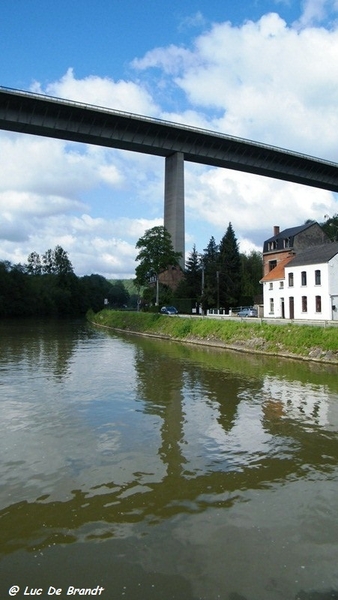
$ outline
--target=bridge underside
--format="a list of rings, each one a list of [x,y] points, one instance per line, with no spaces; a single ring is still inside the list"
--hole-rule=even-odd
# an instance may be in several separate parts
[[[184,253],[184,161],[231,169],[288,181],[337,192],[338,188],[338,164],[274,147],[213,132],[93,106],[22,92],[0,88],[0,129],[16,132],[42,136],[162,156],[166,161],[164,224],[171,233],[175,250]]]

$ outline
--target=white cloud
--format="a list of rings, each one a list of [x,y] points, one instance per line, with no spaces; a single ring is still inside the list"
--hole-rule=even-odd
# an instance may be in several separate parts
[[[66,74],[58,81],[49,84],[43,88],[40,83],[36,82],[32,85],[31,90],[37,93],[42,93],[62,98],[104,107],[127,112],[156,116],[159,112],[157,107],[148,91],[140,85],[131,81],[120,80],[116,82],[108,77],[103,78],[98,76],[91,75],[81,79],[76,79],[72,68],[69,68]]]
[[[23,190],[43,194],[54,194],[71,197],[79,197],[80,193],[84,192],[103,182],[108,183],[112,186],[118,187],[123,185],[123,175],[110,160],[109,151],[99,148],[82,146],[78,144],[69,144],[59,140],[14,134],[1,134],[1,159],[2,171],[0,181],[0,190]]]
[[[338,98],[338,29],[311,28],[299,31],[287,25],[276,13],[269,13],[256,22],[249,21],[236,28],[230,22],[216,24],[208,31],[196,39],[193,48],[189,50],[178,47],[159,48],[147,53],[144,58],[133,62],[139,70],[157,67],[170,81],[167,85],[172,85],[174,77],[177,88],[184,92],[194,110],[209,115],[210,127],[235,135],[257,140],[337,160],[338,156],[335,137],[338,124],[338,118],[336,109]]]
[[[337,210],[337,205],[333,193],[322,190],[300,185],[270,179],[223,169],[206,169],[189,165],[186,169],[186,184],[187,190],[186,199],[187,221],[196,223],[201,222],[210,224],[210,238],[213,234],[217,241],[225,232],[230,221],[239,239],[243,240],[241,249],[250,247],[248,240],[251,240],[251,246],[261,248],[264,239],[271,234],[273,225],[278,225],[283,229],[304,223],[306,219],[324,221],[324,214],[334,214]]]
[[[338,0],[307,1],[303,5],[303,13],[298,22],[290,26],[276,13],[267,14],[256,22],[249,21],[235,27],[230,23],[217,23],[196,38],[190,47],[170,46],[151,50],[133,62],[135,81],[109,79],[93,75],[79,79],[70,68],[62,78],[47,85],[35,83],[32,90],[61,97],[193,125],[275,145],[338,161],[336,134],[338,127],[338,28],[332,21],[329,27],[315,25],[338,8]],[[161,158],[28,136],[1,133],[0,216],[1,259],[24,263],[32,249],[40,253],[59,244],[67,251],[78,275],[97,272],[110,277],[133,276],[136,240],[148,229],[163,222],[163,182],[164,162]],[[198,237],[201,224],[218,241],[231,220],[242,250],[261,248],[264,239],[271,234],[273,225],[284,228],[300,224],[309,218],[321,221],[326,214],[338,213],[337,198],[329,192],[235,172],[186,164],[185,169],[187,243],[196,243],[199,252],[204,248]],[[195,15],[196,19],[189,26],[203,26],[203,16]]]
[[[206,20],[201,11],[197,11],[197,12],[183,19],[180,24],[179,29],[181,32],[187,29],[201,27],[206,25]]]
[[[301,28],[310,27],[317,24],[322,22],[327,19],[328,15],[330,15],[332,11],[335,12],[338,10],[338,4],[336,0],[304,0],[303,5],[303,10],[302,14],[300,18],[295,24],[295,26]]]
[[[109,278],[134,277],[136,252],[135,245],[136,241],[143,235],[145,230],[163,223],[161,219],[150,220],[125,218],[119,219],[95,218],[85,213],[80,216],[58,215],[50,215],[43,219],[35,217],[23,220],[19,213],[14,217],[3,218],[0,223],[1,260],[8,260],[14,263],[26,264],[28,255],[33,251],[43,254],[47,249],[60,245],[67,251],[76,273],[80,276],[93,273],[99,273]]]
[[[169,47],[163,48],[156,48],[146,53],[144,57],[140,59],[138,58],[133,60],[132,65],[135,69],[142,70],[153,68],[159,68],[167,75],[177,75],[181,70],[185,70],[189,65],[193,66],[194,62],[194,56],[192,52],[186,48],[170,45]]]

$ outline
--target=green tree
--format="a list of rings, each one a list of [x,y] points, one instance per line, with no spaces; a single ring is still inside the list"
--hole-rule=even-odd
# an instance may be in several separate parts
[[[90,274],[82,277],[80,281],[82,292],[82,300],[84,312],[91,308],[94,312],[98,312],[104,308],[104,303],[105,299],[109,299],[109,296],[112,290],[112,284],[102,276],[97,274]]]
[[[229,223],[227,230],[222,239],[219,246],[218,277],[217,276],[218,286],[217,294],[218,300],[217,305],[228,309],[229,307],[238,305],[240,296],[241,278],[241,262],[238,243],[231,223]]]
[[[219,254],[219,249],[214,237],[212,235],[207,247],[204,251],[202,258],[203,280],[203,284],[202,305],[204,310],[216,306],[217,298],[217,277]]]
[[[49,249],[43,254],[42,259],[42,272],[45,274],[51,274],[54,272],[53,253],[51,249]]]
[[[42,266],[40,256],[38,253],[34,251],[35,252],[31,252],[29,256],[28,256],[26,269],[28,274],[33,275],[40,275],[42,272]]]
[[[327,215],[325,215],[325,222],[321,223],[320,224],[320,225],[324,231],[332,241],[337,241],[338,239],[338,214],[336,214],[331,217]]]
[[[42,273],[46,274],[65,275],[73,273],[73,268],[70,260],[67,253],[61,246],[57,245],[54,250],[49,249],[43,254],[42,259]],[[37,253],[32,253],[28,258],[29,268],[32,269],[32,262],[36,264]]]
[[[253,251],[248,254],[241,253],[240,257],[241,261],[241,288],[240,305],[254,304],[255,296],[262,296],[262,284],[259,284],[263,274],[263,266],[262,253],[257,251]]]
[[[202,274],[201,257],[197,251],[195,244],[192,250],[188,256],[186,263],[186,268],[184,273],[184,277],[179,283],[175,291],[175,298],[188,298],[196,303],[200,301],[202,284]]]
[[[201,257],[197,251],[195,243],[193,248],[187,259],[186,264],[186,268],[185,275],[189,297],[198,299],[201,295],[202,283],[202,268]]]
[[[168,269],[169,266],[179,266],[179,260],[183,254],[174,251],[170,234],[164,226],[156,226],[146,231],[136,244],[136,248],[140,251],[135,259],[140,263],[136,268],[136,284],[141,286],[148,285],[152,278],[156,284],[156,303],[158,306],[159,300],[159,283],[158,278],[160,273]]]
[[[61,246],[57,245],[54,250],[52,254],[53,268],[53,272],[58,275],[68,275],[73,273],[73,267],[67,253]]]
[[[120,308],[128,305],[130,298],[129,292],[126,290],[125,286],[121,280],[115,280],[111,285],[111,290],[109,291],[108,298],[110,305],[117,308]]]

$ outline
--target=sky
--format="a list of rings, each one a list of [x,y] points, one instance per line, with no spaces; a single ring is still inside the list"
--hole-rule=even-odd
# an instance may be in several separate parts
[[[172,0],[168,3],[161,0],[44,0],[2,0],[0,15],[0,86],[35,92],[204,128],[338,162],[338,0]],[[110,279],[131,278],[135,275],[136,242],[146,230],[163,223],[164,181],[164,159],[141,154],[0,131],[0,260],[24,264],[32,251],[43,253],[59,244],[66,251],[78,276],[97,273]],[[213,235],[218,244],[231,221],[242,253],[262,249],[263,242],[271,236],[275,225],[283,229],[299,225],[310,219],[319,221],[338,213],[338,195],[327,191],[229,170],[185,163],[186,255],[195,247],[201,254]]]

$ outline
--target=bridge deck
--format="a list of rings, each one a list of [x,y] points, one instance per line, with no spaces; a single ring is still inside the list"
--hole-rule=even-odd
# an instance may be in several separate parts
[[[184,153],[184,160],[207,165],[221,167],[294,182],[338,192],[338,164],[278,148],[214,132],[117,111],[29,93],[0,88],[0,129],[16,132],[49,137],[167,157],[177,152]]]

